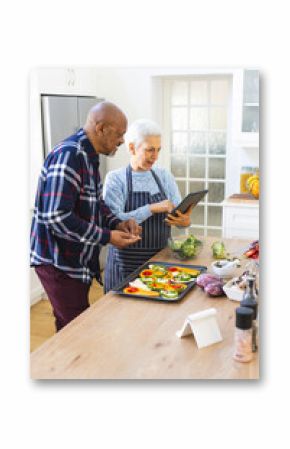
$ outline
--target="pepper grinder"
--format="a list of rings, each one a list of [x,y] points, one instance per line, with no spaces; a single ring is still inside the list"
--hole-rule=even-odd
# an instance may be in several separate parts
[[[258,304],[256,299],[255,288],[255,276],[251,275],[249,275],[246,279],[246,290],[243,296],[243,298],[240,304],[241,307],[247,307],[253,310],[252,333],[252,352],[256,352],[258,347],[257,344],[257,316]]]

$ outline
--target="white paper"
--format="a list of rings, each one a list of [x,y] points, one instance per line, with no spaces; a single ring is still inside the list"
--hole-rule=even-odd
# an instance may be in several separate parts
[[[203,311],[192,314],[187,317],[181,330],[175,334],[180,338],[188,335],[193,334],[197,344],[198,348],[202,348],[213,344],[222,341],[222,337],[220,331],[216,317],[216,309],[212,308]]]
[[[190,321],[187,319],[184,324],[181,330],[176,332],[176,335],[180,338],[191,334],[192,333],[191,324],[190,326]]]

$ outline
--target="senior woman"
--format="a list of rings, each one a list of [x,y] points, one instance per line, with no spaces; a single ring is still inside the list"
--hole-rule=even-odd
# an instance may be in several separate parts
[[[158,158],[161,147],[161,131],[158,125],[151,120],[141,119],[132,123],[125,135],[125,143],[130,153],[130,161],[129,166],[109,172],[106,177],[103,192],[104,201],[118,218],[124,221],[133,217],[142,228],[141,240],[125,249],[118,249],[110,244],[105,271],[104,291],[107,292],[120,284],[126,277],[167,245],[167,240],[170,235],[170,226],[189,226],[191,208],[184,214],[178,211],[178,217],[169,214],[180,202],[181,197],[176,183],[172,174],[164,169],[154,166]]]

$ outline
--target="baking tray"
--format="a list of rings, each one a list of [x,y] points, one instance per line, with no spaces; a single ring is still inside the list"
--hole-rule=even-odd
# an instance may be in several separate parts
[[[130,282],[136,279],[142,270],[149,269],[149,265],[158,265],[166,267],[171,267],[175,266],[193,269],[200,271],[201,273],[207,270],[207,266],[197,265],[192,265],[176,263],[170,263],[159,261],[148,261],[145,263],[136,270],[129,275],[117,288],[112,290],[113,293],[132,299],[144,299],[153,301],[170,302],[177,302],[181,300],[193,287],[196,283],[196,279],[192,281],[187,284],[187,288],[180,293],[176,298],[172,299],[160,297],[155,297],[143,295],[134,295],[123,292],[123,289],[128,286]]]

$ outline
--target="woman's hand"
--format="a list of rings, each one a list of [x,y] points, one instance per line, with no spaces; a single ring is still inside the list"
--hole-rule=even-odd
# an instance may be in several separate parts
[[[191,212],[193,208],[194,207],[190,207],[183,215],[178,209],[176,212],[176,216],[169,214],[165,220],[165,222],[172,226],[188,227],[189,226],[191,222],[190,217]]]
[[[163,200],[163,201],[156,203],[150,204],[149,206],[150,210],[153,214],[156,213],[166,213],[171,212],[174,208],[174,207],[173,203],[169,200]]]

